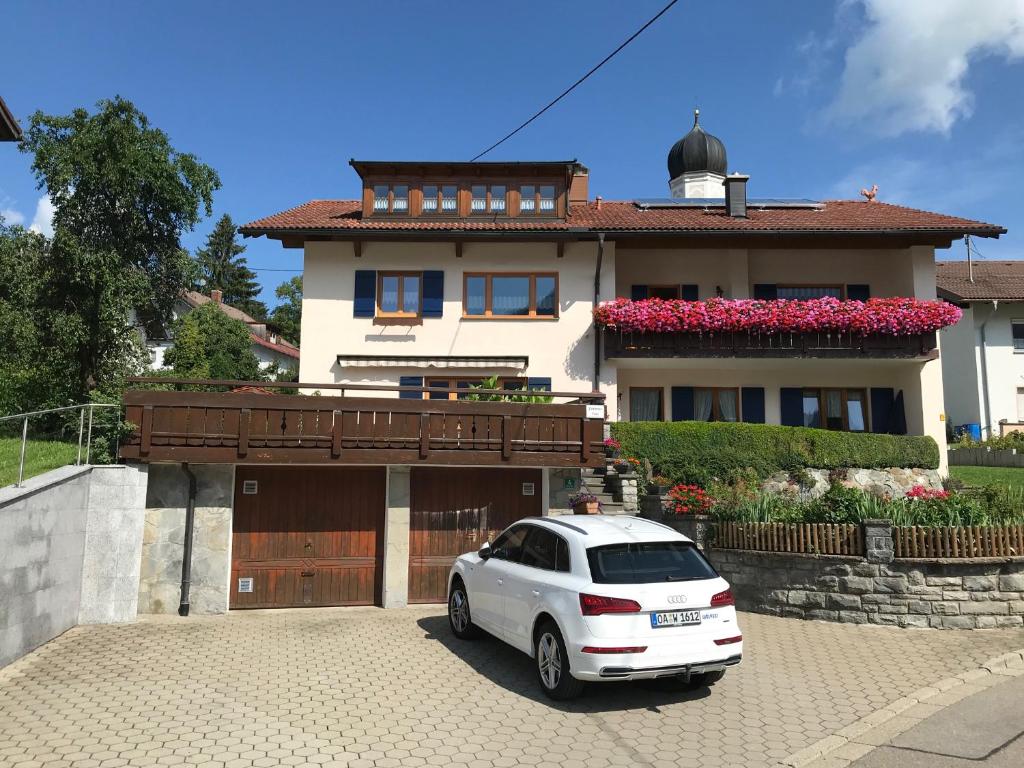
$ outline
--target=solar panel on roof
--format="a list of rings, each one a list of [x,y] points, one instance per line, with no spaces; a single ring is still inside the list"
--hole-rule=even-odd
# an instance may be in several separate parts
[[[645,198],[634,200],[634,204],[640,209],[663,208],[692,208],[725,207],[725,198]],[[795,208],[816,209],[824,207],[822,202],[808,199],[761,198],[748,198],[747,203],[748,208]]]

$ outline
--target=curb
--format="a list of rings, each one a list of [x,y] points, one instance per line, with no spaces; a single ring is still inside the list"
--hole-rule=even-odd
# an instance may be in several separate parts
[[[940,681],[899,699],[780,761],[779,765],[794,768],[842,768],[894,737],[908,730],[936,712],[972,694],[1012,677],[1024,675],[1024,648],[989,659],[977,668]]]

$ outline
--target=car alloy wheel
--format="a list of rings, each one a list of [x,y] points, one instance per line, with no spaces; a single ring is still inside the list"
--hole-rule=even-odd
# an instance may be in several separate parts
[[[556,690],[561,679],[562,669],[562,661],[557,640],[550,632],[544,632],[539,639],[537,656],[540,675],[542,682],[548,690]]]
[[[468,600],[465,593],[462,589],[458,588],[453,590],[449,604],[449,613],[451,622],[453,627],[457,633],[465,633],[469,627],[470,621]]]

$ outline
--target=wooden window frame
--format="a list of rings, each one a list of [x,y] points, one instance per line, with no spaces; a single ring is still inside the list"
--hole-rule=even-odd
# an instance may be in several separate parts
[[[556,320],[559,316],[559,297],[560,287],[559,274],[555,272],[465,272],[463,278],[463,319]],[[524,315],[495,315],[492,310],[493,302],[492,281],[494,277],[530,277],[529,298],[529,313]],[[537,300],[536,281],[538,277],[554,278],[555,284],[553,314],[537,314]],[[471,314],[467,313],[468,280],[474,277],[482,277],[485,281],[485,298],[483,314]]]
[[[375,309],[375,318],[394,318],[417,319],[422,317],[423,297],[423,272],[410,270],[403,271],[378,271],[377,278]],[[398,303],[403,308],[396,312],[384,311],[381,307],[381,300],[383,293],[383,281],[385,277],[398,277]],[[404,280],[408,277],[417,277],[419,286],[417,312],[404,312]]]
[[[845,300],[846,296],[845,284],[806,283],[780,283],[775,286],[777,292],[782,289],[804,289],[808,288],[827,289],[838,289],[839,293],[838,299]]]
[[[418,214],[429,217],[441,216],[458,217],[459,213],[460,186],[458,182],[450,180],[446,181],[427,180],[420,183],[419,188],[420,205]],[[423,191],[426,186],[437,186],[436,205],[435,210],[427,210],[423,204],[427,197]],[[444,187],[451,187],[455,190],[454,194],[455,210],[446,212],[443,208],[445,198],[444,193]]]
[[[519,182],[515,187],[518,203],[516,215],[530,217],[555,218],[559,216],[559,207],[560,189],[559,185],[552,182],[525,180]],[[551,212],[543,212],[541,208],[541,186],[552,186],[554,190],[553,197],[554,207]],[[525,186],[532,186],[534,190],[534,207],[532,211],[524,212],[521,203],[523,195],[521,190]]]
[[[433,383],[444,381],[446,387],[453,390],[458,389],[458,384],[462,382],[468,382],[470,387],[465,388],[463,392],[447,392],[447,400],[458,400],[460,394],[470,394],[472,386],[480,383],[490,376],[464,376],[440,375],[442,376],[424,376],[424,387],[429,390]],[[525,393],[528,389],[528,377],[503,376],[498,378],[499,389],[508,389],[508,384],[516,383],[521,384],[521,388]],[[422,399],[430,399],[430,391],[422,392]]]
[[[371,208],[373,215],[406,216],[412,215],[413,192],[414,186],[408,182],[399,182],[376,182],[369,184],[372,199]],[[395,192],[394,189],[397,185],[406,187],[406,207],[404,211],[394,211]],[[387,200],[387,210],[376,210],[376,203],[377,199],[376,188],[376,187],[388,187]]]
[[[469,216],[488,216],[509,217],[511,213],[511,197],[510,192],[513,185],[504,180],[474,180],[466,184],[469,200]],[[502,186],[505,190],[504,196],[505,206],[500,212],[491,209],[493,199],[492,186]],[[473,194],[473,187],[483,186],[485,190],[484,197],[484,206],[482,210],[473,210],[472,205],[474,199]]]
[[[853,387],[801,387],[801,410],[804,397],[813,391],[817,396],[819,419],[820,423],[818,428],[833,431],[839,431],[861,433],[870,433],[870,420],[868,394],[867,388]],[[825,394],[831,391],[838,391],[841,395],[842,430],[830,430],[827,424],[827,416],[825,408],[826,402]],[[849,394],[855,392],[860,394],[864,420],[864,429],[855,431],[849,429],[849,415],[848,406]]]
[[[742,423],[742,407],[739,387],[718,387],[694,386],[693,389],[695,397],[698,391],[710,391],[712,394],[712,417],[708,423],[716,422],[727,423]],[[735,422],[725,422],[721,417],[718,394],[723,391],[731,391],[735,393],[736,397],[736,410],[737,418]],[[693,402],[696,403],[696,397]]]
[[[634,421],[634,417],[632,405],[632,391],[649,391],[658,392],[658,422],[663,422],[665,419],[665,408],[664,387],[629,386],[630,408],[629,418],[630,422]]]

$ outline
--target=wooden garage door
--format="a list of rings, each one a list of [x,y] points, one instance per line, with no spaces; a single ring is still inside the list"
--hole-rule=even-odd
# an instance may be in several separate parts
[[[409,595],[410,602],[446,602],[447,577],[452,564],[458,555],[478,548],[516,520],[541,514],[542,473],[536,469],[414,468],[411,473]]]
[[[385,472],[383,467],[239,467],[236,472],[235,502],[232,542],[231,608],[253,608],[352,605],[367,605],[379,602],[383,552],[383,525],[385,505]]]

